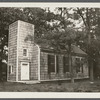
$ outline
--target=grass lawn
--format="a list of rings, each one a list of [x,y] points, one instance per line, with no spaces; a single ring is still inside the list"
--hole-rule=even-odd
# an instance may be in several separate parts
[[[77,81],[74,83],[73,84],[67,81],[53,82],[46,82],[35,84],[28,84],[20,83],[4,82],[0,82],[0,92],[100,92],[100,80],[94,81],[94,83],[92,84],[87,80],[80,80],[82,81]]]

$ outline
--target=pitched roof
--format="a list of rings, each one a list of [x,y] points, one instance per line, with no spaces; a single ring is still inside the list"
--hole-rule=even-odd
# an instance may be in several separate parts
[[[87,53],[86,53],[78,47],[74,45],[72,45],[72,51],[76,54],[80,54],[87,55]]]
[[[87,53],[86,53],[78,47],[74,45],[70,46],[72,47],[72,53],[77,54],[87,55]],[[54,49],[54,48],[44,43],[45,44],[41,43],[40,42],[39,47],[43,50],[52,51],[53,53]],[[67,50],[62,50],[62,52],[65,52]]]

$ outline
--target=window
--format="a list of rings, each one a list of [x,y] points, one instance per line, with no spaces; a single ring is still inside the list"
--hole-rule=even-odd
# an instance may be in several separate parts
[[[53,55],[48,55],[48,73],[53,72],[55,72],[55,56]]]
[[[27,58],[28,54],[27,49],[23,49],[23,56],[26,56]]]
[[[58,74],[59,70],[59,58],[60,57],[56,56],[56,71]]]
[[[80,72],[80,58],[76,58],[76,71],[77,73]]]
[[[77,74],[78,72],[82,72],[83,74],[83,65],[82,60],[84,60],[80,57],[81,58],[76,58],[76,70]]]
[[[58,56],[52,55],[48,55],[48,73],[54,72],[58,73],[59,68],[57,67],[59,67],[58,64]]]
[[[65,57],[64,55],[63,60],[63,71],[64,73],[69,72],[69,61],[68,57]]]
[[[13,72],[13,66],[11,64],[9,67],[9,74],[12,74]]]
[[[83,58],[81,58],[81,66],[80,64],[81,68],[81,72],[83,73],[83,63],[86,63],[84,61],[86,60]]]

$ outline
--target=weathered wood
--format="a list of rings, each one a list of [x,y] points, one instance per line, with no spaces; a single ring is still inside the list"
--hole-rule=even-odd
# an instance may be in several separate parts
[[[17,57],[16,59],[17,54],[17,50],[16,52],[17,46],[17,34],[18,26],[17,28],[18,24],[17,22],[14,23],[9,26],[9,33],[8,46],[8,62],[7,75],[8,80],[15,81],[16,81],[16,64],[17,62],[16,63]],[[13,67],[13,73],[10,74],[9,71],[9,66],[12,65]]]
[[[32,35],[33,37],[34,31],[34,25],[32,25],[32,24],[21,21],[18,21],[10,25],[9,32],[9,52],[8,61],[8,65],[13,65],[14,67],[14,72],[11,76],[8,72],[8,79],[11,80],[16,81],[16,67],[18,67],[18,81],[22,80],[21,79],[21,62],[29,62],[30,66],[30,80],[37,80],[38,78],[38,47],[36,45],[35,46],[33,42],[29,40],[25,41],[25,39],[26,39],[28,35]],[[28,51],[28,56],[26,57],[23,56],[23,50],[25,47]],[[17,66],[16,62],[17,64],[17,51],[18,53],[18,66]],[[18,41],[18,45],[17,43]],[[17,49],[18,47],[18,51]]]
[[[14,23],[10,25],[9,30],[9,47],[8,62],[8,66],[11,65],[13,65],[13,72],[11,75],[9,72],[9,67],[8,70],[8,80],[15,81],[16,81],[16,69],[18,66],[18,81],[21,81],[21,62],[28,62],[30,66],[30,80],[38,80],[39,78],[39,73],[40,75],[40,80],[44,80],[61,79],[67,79],[71,78],[71,76],[70,72],[63,73],[63,66],[64,66],[63,62],[63,58],[65,54],[56,54],[52,52],[47,52],[42,50],[42,48],[41,47],[40,54],[40,63],[39,60],[39,49],[37,45],[35,44],[34,43],[34,38],[33,41],[29,40],[26,41],[27,36],[30,35],[34,36],[34,25],[21,21],[18,21]],[[49,74],[48,73],[48,54],[51,55],[57,55],[58,60],[58,64],[56,63],[54,64],[58,65],[58,68],[59,70],[56,69],[57,72],[53,72]],[[75,56],[76,55],[72,56],[72,64],[75,74],[74,73],[74,78],[88,78],[88,65],[89,64],[85,63],[83,69],[83,74],[82,72],[78,73],[77,74],[74,67],[75,61]],[[28,56],[26,57],[23,56],[23,50],[25,47],[28,51]],[[40,64],[40,73],[39,70],[39,62]],[[79,54],[79,57],[86,57],[84,56],[80,56]],[[17,67],[17,63],[18,61],[18,65]],[[67,53],[66,56],[68,56]],[[18,59],[17,57],[18,55]]]
[[[59,64],[58,62],[59,68],[59,69],[58,73],[54,72],[53,74],[53,72],[49,74],[48,73],[48,58],[47,58],[49,53],[49,55],[52,54],[50,55],[55,55],[57,54],[45,52],[41,52],[41,56],[40,54],[41,57],[40,62],[41,67],[40,65],[40,72],[41,80],[45,80],[60,79],[67,79],[71,78],[70,73],[71,72],[68,72],[64,73],[63,70],[63,56],[65,56],[65,55],[60,55],[62,54],[56,55],[58,56],[59,60],[58,58],[59,62],[58,60]],[[75,68],[74,64],[75,66],[75,62],[76,56],[72,56],[72,63],[74,70],[74,77],[75,79],[84,78],[89,78],[88,71],[88,63],[84,63],[83,68],[83,74],[82,72],[76,73]],[[67,54],[66,57],[67,56],[68,56]]]

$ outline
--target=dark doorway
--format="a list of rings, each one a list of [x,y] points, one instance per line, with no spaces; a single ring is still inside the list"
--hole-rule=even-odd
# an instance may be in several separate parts
[[[3,81],[7,81],[7,64],[2,62],[1,75],[1,80]]]

